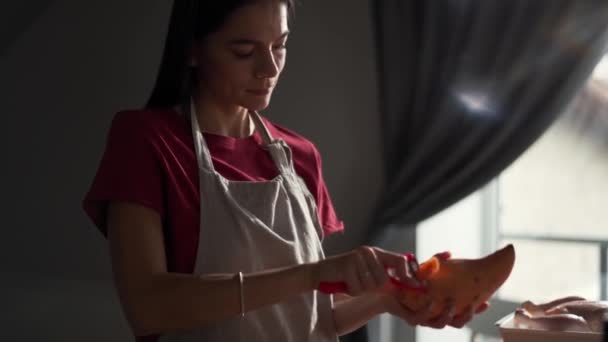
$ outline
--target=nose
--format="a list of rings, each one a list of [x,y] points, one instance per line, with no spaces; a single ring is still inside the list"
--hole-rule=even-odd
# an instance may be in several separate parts
[[[279,72],[279,67],[278,62],[275,57],[272,51],[267,51],[260,56],[256,65],[255,74],[256,78],[272,78],[277,76]]]

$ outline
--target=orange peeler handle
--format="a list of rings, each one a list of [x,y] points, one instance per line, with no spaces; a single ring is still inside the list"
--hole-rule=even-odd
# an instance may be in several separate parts
[[[348,292],[348,285],[344,282],[321,282],[318,287],[319,291],[327,294],[344,293]],[[389,276],[390,282],[396,287],[403,290],[420,293],[425,293],[426,289],[423,287],[418,287],[407,284],[401,281],[397,277]],[[408,253],[404,254],[409,262],[416,260],[413,254]]]
[[[321,282],[318,288],[319,291],[328,294],[343,293],[347,293],[348,287],[345,282]],[[418,287],[407,284],[394,277],[389,277],[391,283],[398,288],[404,290],[419,293],[426,293],[426,288],[422,287]]]

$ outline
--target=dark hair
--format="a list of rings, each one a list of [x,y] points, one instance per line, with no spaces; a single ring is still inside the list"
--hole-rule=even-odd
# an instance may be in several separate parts
[[[195,84],[195,74],[189,64],[191,43],[203,40],[206,36],[219,30],[231,14],[239,8],[254,3],[260,0],[175,0],[173,6],[162,59],[154,88],[147,103],[146,107],[168,107],[180,104],[184,104],[188,101],[192,89]],[[291,16],[294,10],[294,0],[281,0],[281,2],[286,3]]]

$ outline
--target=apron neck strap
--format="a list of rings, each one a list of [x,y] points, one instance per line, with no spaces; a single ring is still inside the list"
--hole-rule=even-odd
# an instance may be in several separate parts
[[[274,140],[274,139],[271,134],[267,127],[262,120],[258,112],[256,111],[250,111],[248,112],[250,117],[253,121],[257,131],[260,132],[263,141],[265,145],[267,145],[271,144]]]
[[[210,170],[214,170],[210,152],[199,126],[195,104],[193,98],[190,99],[189,114],[191,124],[192,134],[197,153],[203,158],[197,158],[199,166],[200,167]],[[267,146],[272,144],[275,141],[270,132],[257,111],[248,111],[248,115],[253,121],[256,131],[260,133],[263,143]]]
[[[196,157],[199,168],[214,171],[213,161],[212,163],[211,155],[200,128],[197,117],[196,110],[193,99],[191,98],[188,112],[190,119],[192,135],[194,141]]]

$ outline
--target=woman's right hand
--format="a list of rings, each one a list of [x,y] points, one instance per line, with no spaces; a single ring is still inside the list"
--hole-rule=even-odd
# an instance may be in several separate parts
[[[322,282],[328,282],[332,283],[341,282],[345,283],[347,288],[347,294],[354,296],[369,292],[381,290],[389,284],[388,268],[394,270],[394,274],[401,282],[413,287],[423,287],[424,283],[417,279],[414,274],[419,265],[415,259],[409,260],[405,255],[387,251],[376,247],[362,246],[352,251],[330,257],[313,264],[312,273],[315,288]]]

